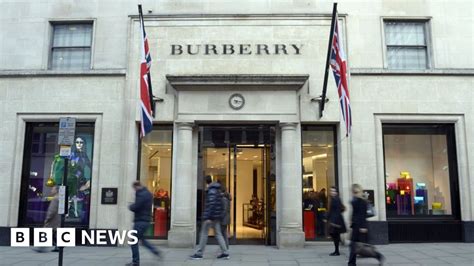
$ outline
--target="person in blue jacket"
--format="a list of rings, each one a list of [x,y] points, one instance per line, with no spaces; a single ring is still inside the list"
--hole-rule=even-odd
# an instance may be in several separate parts
[[[218,242],[222,253],[216,258],[221,259],[230,259],[228,252],[225,241],[222,234],[221,227],[221,222],[224,215],[224,210],[222,202],[221,185],[217,182],[212,182],[212,176],[206,176],[207,189],[206,193],[205,206],[202,218],[203,223],[201,227],[200,238],[199,244],[194,255],[190,256],[191,259],[202,259],[203,257],[204,250],[206,246],[208,238],[208,232],[211,227],[213,227]]]
[[[146,230],[150,225],[152,204],[152,195],[147,188],[143,186],[139,181],[135,181],[132,186],[136,192],[135,193],[136,198],[134,203],[129,206],[129,208],[134,214],[134,225],[133,229],[137,231],[137,236],[139,241],[154,254],[160,258],[160,253],[158,249],[152,245],[144,238],[144,234]],[[131,246],[132,252],[132,262],[126,265],[133,266],[138,266],[140,260],[138,243]]]

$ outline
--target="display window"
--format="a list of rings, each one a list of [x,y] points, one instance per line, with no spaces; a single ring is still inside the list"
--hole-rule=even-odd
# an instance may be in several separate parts
[[[154,128],[152,132],[146,135],[141,141],[140,164],[140,180],[145,187],[153,194],[152,215],[152,221],[150,226],[146,232],[145,237],[166,239],[170,227],[171,207],[170,201],[171,197],[171,179],[172,157],[172,126],[162,126]]]
[[[385,163],[386,205],[387,217],[415,217],[456,216],[458,205],[456,158],[454,134],[454,126],[449,124],[408,125],[390,124],[383,124],[383,131],[384,155]]]
[[[303,208],[303,224],[306,240],[326,240],[328,236],[327,225],[325,221],[329,203],[328,191],[331,186],[337,186],[337,176],[335,140],[336,132],[334,126],[302,126],[302,180],[303,200],[302,204]]]
[[[27,122],[22,177],[19,226],[43,226],[49,202],[52,198],[51,193],[52,188],[60,185],[64,182],[67,187],[68,208],[65,217],[66,225],[78,227],[88,227],[89,223],[90,203],[90,196],[92,175],[94,132],[94,123],[85,123],[77,122],[73,146],[68,162],[68,172],[66,182],[64,179],[65,158],[59,156],[58,135],[59,123],[52,122],[50,123],[28,123]]]

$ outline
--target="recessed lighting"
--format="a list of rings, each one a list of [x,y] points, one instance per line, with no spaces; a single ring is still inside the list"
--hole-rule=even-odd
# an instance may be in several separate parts
[[[171,151],[171,149],[167,149],[167,151]]]
[[[314,152],[312,151],[308,151],[309,154],[312,154]]]
[[[258,156],[256,155],[254,155],[253,158],[258,158]]]

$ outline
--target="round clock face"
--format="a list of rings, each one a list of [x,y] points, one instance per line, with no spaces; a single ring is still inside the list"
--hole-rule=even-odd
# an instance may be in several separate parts
[[[237,110],[241,109],[244,105],[245,104],[245,100],[243,96],[240,94],[236,93],[236,94],[231,95],[229,99],[229,103],[230,107],[236,110]]]

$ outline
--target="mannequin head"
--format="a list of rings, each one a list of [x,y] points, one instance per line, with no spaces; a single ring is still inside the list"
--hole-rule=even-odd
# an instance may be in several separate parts
[[[83,152],[85,148],[85,140],[81,137],[76,137],[75,142],[75,149],[76,151]]]

